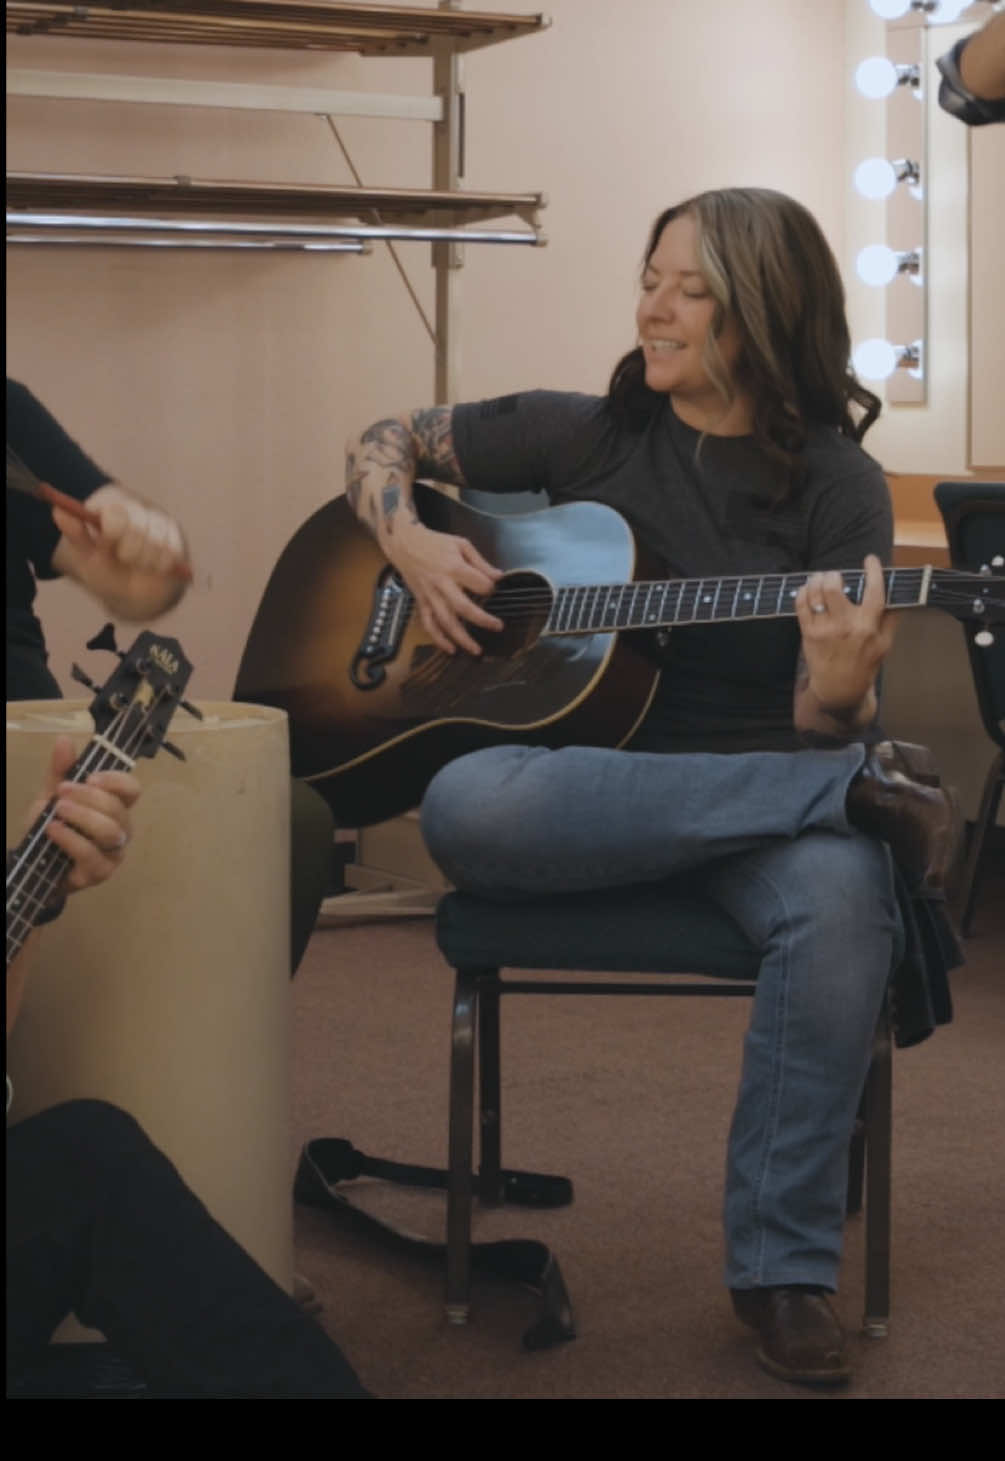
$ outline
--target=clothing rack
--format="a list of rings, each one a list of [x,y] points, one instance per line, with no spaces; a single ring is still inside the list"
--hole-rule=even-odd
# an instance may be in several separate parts
[[[435,47],[446,43],[453,52],[460,53],[534,33],[551,24],[546,16],[456,10],[452,8],[337,3],[333,0],[134,0],[125,4],[81,5],[75,0],[7,0],[6,30],[16,34],[194,44],[358,52],[370,56],[431,55]]]
[[[307,249],[314,243],[338,241],[361,246],[363,240],[407,240],[438,243],[486,243],[538,245],[545,242],[537,216],[544,200],[540,194],[508,195],[417,190],[271,184],[176,178],[138,178],[13,172],[7,175],[7,240],[13,243],[38,230],[64,232],[67,242],[87,241],[132,245],[135,235],[164,234],[191,243],[196,235],[221,241],[242,238],[249,243],[284,240],[287,246]],[[465,226],[495,217],[514,217],[530,225],[524,230],[474,229]],[[381,223],[362,222],[367,213],[379,215]]]
[[[434,400],[444,404],[457,399],[455,338],[465,244],[543,245],[540,215],[546,196],[464,191],[466,110],[462,68],[466,52],[540,33],[551,25],[547,15],[460,9],[460,0],[444,0],[421,7],[314,0],[111,0],[95,5],[69,0],[7,0],[8,95],[45,98],[299,113],[324,118],[338,137],[332,118],[344,115],[418,121],[431,125],[429,190],[358,187],[310,187],[173,178],[119,178],[19,172],[8,175],[7,242],[24,246],[258,250],[367,253],[375,241],[429,242],[435,281],[435,308],[428,326],[434,349]],[[39,68],[49,40],[123,41],[425,59],[431,62],[431,86],[423,96],[343,90],[325,86],[300,86],[114,74],[120,53],[111,47],[107,69],[95,71],[98,44],[88,47],[88,71]],[[332,920],[429,915],[436,893],[405,875],[360,867],[354,893],[328,900],[324,914]]]
[[[465,96],[460,73],[463,53],[541,32],[551,25],[546,15],[462,10],[456,0],[421,7],[342,3],[332,0],[113,0],[92,6],[71,0],[10,0],[4,12],[10,43],[6,85],[9,95],[312,113],[330,120],[337,115],[390,117],[432,124],[431,190],[412,190],[194,181],[187,177],[143,179],[20,173],[8,176],[7,239],[14,244],[118,247],[286,249],[320,253],[366,253],[369,240],[430,242],[436,283],[433,324],[435,399],[446,403],[457,398],[453,344],[464,243],[541,246],[546,240],[539,223],[544,194],[467,193],[460,186],[464,173]],[[432,95],[414,96],[162,77],[138,77],[22,66],[44,40],[122,41],[426,58],[432,61]],[[523,228],[487,228],[485,224],[514,218]],[[17,52],[19,37],[31,38],[31,51]]]

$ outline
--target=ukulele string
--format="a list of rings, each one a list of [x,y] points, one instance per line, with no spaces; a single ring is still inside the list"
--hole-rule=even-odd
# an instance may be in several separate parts
[[[129,737],[120,745],[116,739],[121,733],[123,725],[128,721],[131,707],[123,707],[99,740],[97,736],[92,737],[81,756],[74,766],[72,780],[77,783],[83,783],[95,772],[121,767],[123,758],[132,764],[146,733],[147,726],[157,707],[157,699],[128,727]],[[166,692],[158,691],[156,695],[160,699]],[[46,821],[53,819],[51,812]]]
[[[30,891],[26,888],[19,890],[25,895],[25,905],[10,916],[32,926],[26,912],[36,913],[45,906],[72,864],[72,859],[45,836],[45,830],[54,817],[54,797],[29,833],[20,855],[7,875],[8,899],[12,885],[20,874],[27,880],[35,873],[35,883]],[[161,690],[156,692],[153,704],[147,708],[133,727],[131,737],[125,745],[106,747],[93,738],[74,767],[72,779],[79,784],[96,771],[113,768],[119,749],[132,760],[131,752],[138,751],[159,700],[168,692]],[[127,706],[109,726],[105,739],[114,742],[122,728],[117,722],[125,722],[130,713]],[[31,857],[43,853],[52,848],[54,855],[40,872],[26,865]]]

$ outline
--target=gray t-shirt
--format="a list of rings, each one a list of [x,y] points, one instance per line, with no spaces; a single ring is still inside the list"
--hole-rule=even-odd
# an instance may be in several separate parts
[[[892,508],[882,468],[860,447],[831,427],[810,429],[803,482],[777,507],[781,472],[748,437],[704,437],[677,418],[668,401],[645,427],[636,431],[616,424],[605,398],[573,393],[534,391],[453,407],[452,427],[455,452],[469,487],[486,492],[543,491],[554,504],[589,498],[615,508],[627,519],[637,538],[663,561],[667,578],[859,568],[868,552],[889,563],[892,551]],[[798,622],[788,619],[680,626],[669,635],[658,694],[630,745],[637,750],[710,750],[791,749],[801,745],[792,726],[792,695],[799,644]]]

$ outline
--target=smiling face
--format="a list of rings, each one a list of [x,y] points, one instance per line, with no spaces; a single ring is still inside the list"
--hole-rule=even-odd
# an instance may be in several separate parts
[[[664,228],[644,270],[636,320],[645,362],[645,383],[652,391],[668,394],[679,418],[697,429],[723,435],[743,434],[750,430],[751,406],[747,395],[736,387],[736,373],[742,347],[739,327],[728,310],[717,335],[713,330],[719,307],[700,268],[697,224],[690,214],[681,214],[671,220]],[[736,396],[730,405],[709,371],[705,347],[713,336],[724,373]]]

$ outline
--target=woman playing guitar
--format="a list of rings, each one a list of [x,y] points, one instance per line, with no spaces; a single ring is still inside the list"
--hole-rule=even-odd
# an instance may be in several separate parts
[[[636,317],[638,344],[617,364],[606,397],[539,391],[385,418],[348,445],[347,497],[413,595],[426,632],[443,657],[488,655],[502,621],[483,604],[499,583],[499,568],[471,542],[430,529],[413,507],[412,486],[417,476],[483,491],[542,490],[554,504],[594,500],[617,509],[670,577],[807,573],[790,619],[683,627],[645,649],[663,667],[656,693],[624,749],[499,745],[451,760],[433,779],[423,803],[423,829],[432,854],[455,885],[498,899],[656,881],[701,867],[705,888],[764,951],[729,1147],[725,1202],[726,1280],[738,1318],[757,1332],[759,1362],[785,1380],[826,1385],[848,1380],[846,1341],[831,1305],[841,1253],[848,1147],[878,1012],[902,938],[887,842],[912,885],[939,887],[953,850],[953,809],[920,747],[903,759],[876,733],[877,675],[894,637],[880,570],[892,551],[892,512],[882,470],[859,444],[880,406],[849,370],[849,337],[838,267],[817,223],[801,205],[774,191],[739,188],[701,194],[661,213],[648,239]],[[840,573],[864,564],[861,592],[853,602]]]

